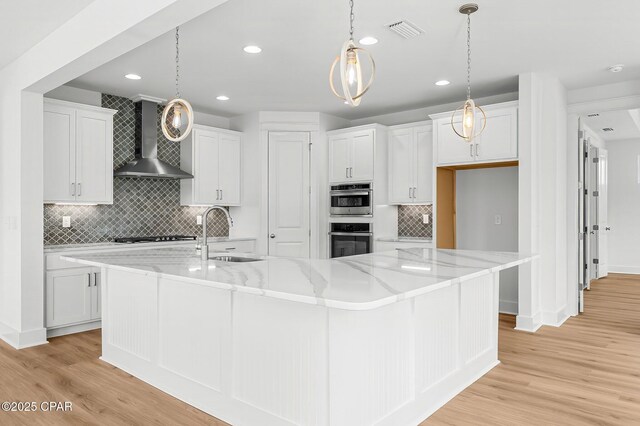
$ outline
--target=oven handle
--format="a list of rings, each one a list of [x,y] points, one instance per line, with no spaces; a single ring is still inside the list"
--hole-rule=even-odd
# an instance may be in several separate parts
[[[333,190],[329,192],[331,196],[352,195],[364,195],[362,196],[370,195],[372,191],[370,190]]]
[[[371,236],[374,234],[371,232],[329,232],[329,235],[342,236]]]

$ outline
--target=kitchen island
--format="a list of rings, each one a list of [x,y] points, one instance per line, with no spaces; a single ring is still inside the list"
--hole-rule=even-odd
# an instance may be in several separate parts
[[[234,425],[416,425],[498,363],[498,271],[531,261],[532,256],[510,253],[425,249],[406,249],[334,259],[302,259],[262,257],[255,261],[237,262],[214,260],[202,261],[192,248],[181,247],[65,256],[65,260],[102,268],[103,360],[200,409]],[[210,257],[229,255],[211,252]]]

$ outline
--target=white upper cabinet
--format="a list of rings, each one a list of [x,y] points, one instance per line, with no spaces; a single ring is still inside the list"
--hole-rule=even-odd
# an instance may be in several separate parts
[[[214,205],[237,206],[241,204],[241,133],[210,127],[195,125],[191,135],[181,142],[181,168],[194,175],[194,179],[181,179],[181,205]]]
[[[467,142],[455,134],[451,126],[451,112],[440,114],[432,115],[434,128],[434,140],[436,144],[437,158],[437,165],[453,165],[473,163],[485,163],[518,160],[518,117],[517,102],[508,102],[483,107],[487,116],[486,126],[483,132],[471,142]],[[460,126],[460,120],[453,121],[456,126]]]
[[[390,204],[414,203],[425,203],[432,202],[433,168],[433,138],[431,125],[417,124],[419,125],[404,125],[391,128],[389,132],[389,151],[388,155],[389,185],[389,200]]]
[[[44,99],[44,203],[64,202],[73,203],[111,204],[113,200],[113,115],[117,112],[113,110],[61,101]]]
[[[330,182],[334,183],[354,181],[372,181],[374,176],[374,163],[375,131],[372,129],[341,132],[338,134],[334,134],[329,137],[329,158]]]

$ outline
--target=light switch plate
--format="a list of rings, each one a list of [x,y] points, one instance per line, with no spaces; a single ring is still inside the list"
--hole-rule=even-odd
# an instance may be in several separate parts
[[[502,219],[501,215],[495,215],[494,222],[495,225],[501,225],[502,221]]]
[[[197,223],[197,225],[202,225],[202,215],[197,215],[196,219]]]
[[[63,228],[70,228],[71,226],[71,217],[69,216],[63,216],[62,219],[62,224]]]
[[[423,214],[422,216],[423,224],[429,224],[429,215],[427,214]]]

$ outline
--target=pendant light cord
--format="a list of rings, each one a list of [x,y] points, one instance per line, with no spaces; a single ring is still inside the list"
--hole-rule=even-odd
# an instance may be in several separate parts
[[[349,1],[350,7],[350,40],[353,41],[354,26],[353,25],[355,16],[354,13],[354,1],[352,0]]]
[[[467,71],[467,100],[471,99],[471,21],[470,19],[471,13],[467,13]]]
[[[179,27],[176,27],[176,32],[175,36],[176,42],[176,55],[175,59],[176,63],[176,98],[180,99],[179,82]]]

